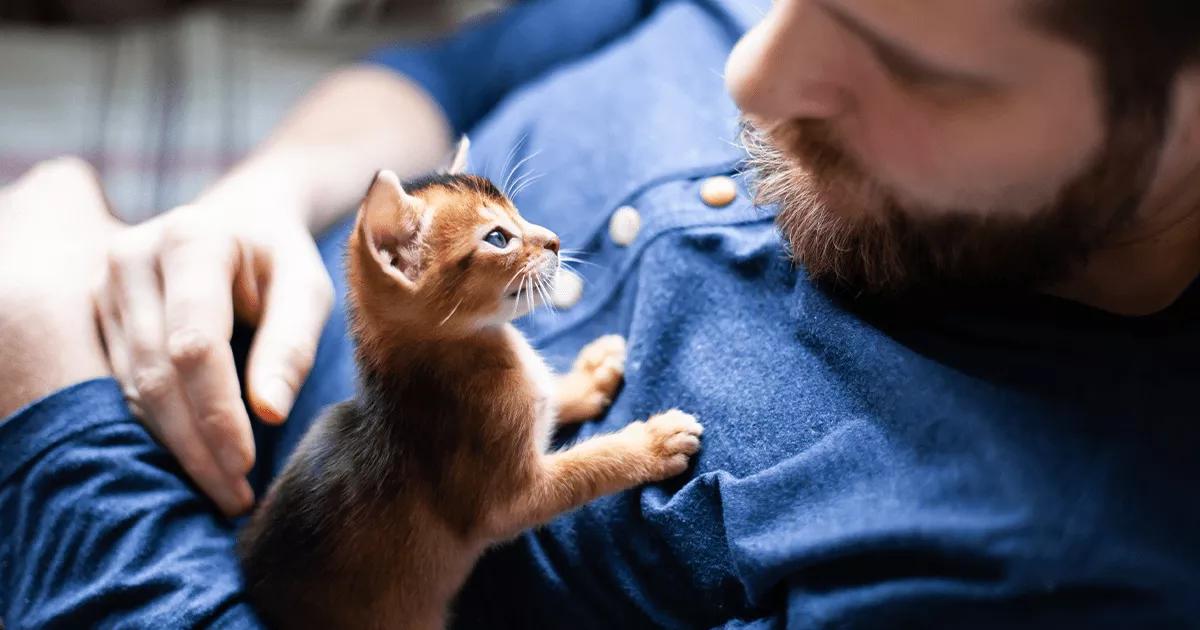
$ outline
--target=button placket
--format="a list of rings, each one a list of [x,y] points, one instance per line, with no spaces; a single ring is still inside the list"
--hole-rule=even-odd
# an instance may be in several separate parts
[[[599,264],[603,269],[591,269],[586,274],[587,300],[584,300],[585,281],[582,276],[562,269],[549,300],[560,312],[544,322],[552,328],[537,335],[540,342],[552,339],[595,315],[595,311],[607,303],[635,265],[644,248],[663,233],[700,225],[719,225],[771,220],[770,215],[739,198],[738,179],[723,174],[704,177],[683,177],[641,190],[612,211],[607,221],[599,224],[598,242],[581,254],[592,259],[588,264]]]

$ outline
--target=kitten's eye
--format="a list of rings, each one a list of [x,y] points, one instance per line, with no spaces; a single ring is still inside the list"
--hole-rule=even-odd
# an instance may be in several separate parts
[[[489,244],[499,249],[504,249],[507,245],[509,241],[509,237],[500,230],[496,229],[491,231],[485,236],[484,241]]]

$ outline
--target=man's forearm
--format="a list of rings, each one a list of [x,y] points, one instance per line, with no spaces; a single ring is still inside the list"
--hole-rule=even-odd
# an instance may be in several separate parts
[[[450,126],[438,105],[416,84],[386,69],[363,65],[343,69],[326,78],[295,106],[269,138],[201,197],[205,201],[278,207],[283,212],[298,213],[314,232],[326,228],[356,203],[376,169],[389,168],[408,178],[436,168],[451,150]]]

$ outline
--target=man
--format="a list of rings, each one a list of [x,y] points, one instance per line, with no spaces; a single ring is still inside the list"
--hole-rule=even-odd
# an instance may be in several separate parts
[[[560,291],[561,312],[533,314],[522,326],[557,367],[601,333],[621,332],[631,342],[625,385],[608,414],[570,439],[604,432],[671,405],[696,414],[707,426],[703,453],[685,478],[601,499],[487,555],[457,603],[463,627],[585,627],[1179,627],[1195,623],[1200,575],[1196,391],[1200,345],[1200,73],[1200,10],[1172,2],[779,0],[764,15],[744,2],[532,1],[429,46],[387,51],[329,80],[301,104],[270,141],[197,202],[139,227],[119,229],[103,218],[96,183],[69,162],[37,170],[0,200],[2,343],[18,359],[0,364],[2,415],[47,394],[0,426],[2,615],[12,627],[106,623],[144,626],[253,625],[231,553],[233,534],[132,417],[129,405],[226,515],[242,512],[265,486],[320,407],[351,394],[351,366],[340,306],[341,277],[321,270],[336,260],[345,222],[314,246],[308,234],[335,224],[379,165],[414,174],[435,167],[455,131],[471,131],[474,171],[509,183],[526,217],[553,228],[586,262],[582,292]],[[238,397],[235,315],[258,326],[245,368],[249,404],[271,427],[253,426]],[[107,364],[79,304],[96,284]],[[108,248],[106,281],[93,273]],[[50,233],[55,247],[28,245]],[[738,106],[723,93],[721,67]],[[761,206],[747,192],[752,174]]]

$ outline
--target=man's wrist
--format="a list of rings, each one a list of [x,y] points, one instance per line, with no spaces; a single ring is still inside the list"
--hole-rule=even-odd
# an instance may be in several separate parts
[[[251,212],[272,215],[275,220],[294,221],[311,228],[317,199],[315,173],[308,158],[299,152],[276,149],[252,155],[239,164],[196,199],[195,204],[237,212]]]

